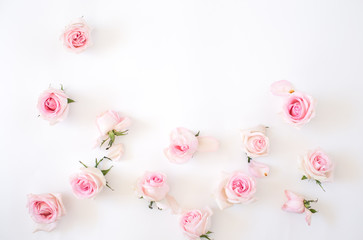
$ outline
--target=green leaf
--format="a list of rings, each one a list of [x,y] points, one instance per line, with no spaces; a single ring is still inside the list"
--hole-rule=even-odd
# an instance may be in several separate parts
[[[61,85],[61,90],[64,91],[63,84],[59,84]]]
[[[317,210],[310,208],[309,210],[313,213],[319,212]]]
[[[200,135],[200,131],[198,131],[197,134],[194,135],[197,137]]]
[[[113,130],[111,131],[108,132],[108,133],[110,140],[108,144],[108,147],[105,149],[107,150],[111,147],[115,140],[115,135]]]
[[[304,174],[301,179],[302,180],[308,179]]]
[[[321,188],[325,193],[325,190],[322,185],[320,181],[319,180],[315,180],[317,184],[318,184]]]
[[[209,240],[211,240],[208,235],[204,234],[199,237],[201,238],[205,238]]]
[[[107,181],[106,184],[106,188],[107,186],[110,190],[114,191],[114,189],[109,186]]]
[[[78,161],[86,168],[88,168],[87,164],[86,166],[82,161]]]
[[[214,232],[209,231],[205,234],[207,235],[212,233]]]
[[[118,136],[127,135],[128,134],[128,130],[126,130],[122,132],[118,132],[114,130],[113,131],[114,135]]]
[[[105,170],[101,170],[101,172],[102,172],[104,176],[114,167],[112,165],[110,168]]]
[[[73,99],[67,98],[67,102],[68,104],[71,103],[75,102]]]

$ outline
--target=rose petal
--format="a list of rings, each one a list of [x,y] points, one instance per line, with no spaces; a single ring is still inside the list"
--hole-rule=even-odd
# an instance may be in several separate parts
[[[251,174],[256,177],[264,177],[268,175],[269,171],[269,167],[266,165],[262,163],[256,162],[255,160],[251,160],[249,164],[248,165],[248,169]]]
[[[284,80],[280,80],[273,83],[270,88],[271,93],[276,96],[287,96],[292,93],[294,92],[293,85],[288,81]]]

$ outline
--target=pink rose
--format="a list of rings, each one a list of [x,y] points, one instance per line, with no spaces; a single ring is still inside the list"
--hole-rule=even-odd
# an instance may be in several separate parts
[[[256,127],[251,129],[243,130],[241,131],[241,135],[243,143],[244,151],[246,152],[247,156],[251,158],[255,157],[264,156],[268,154],[269,146],[269,140],[267,136],[265,134],[266,130],[266,126],[260,125]]]
[[[315,115],[314,102],[313,98],[311,96],[301,93],[295,92],[291,94],[285,99],[285,101],[283,107],[283,115],[286,121],[291,124],[297,127],[300,127],[304,125],[310,121],[314,116]]]
[[[81,168],[79,172],[71,176],[70,181],[70,185],[71,183],[72,190],[75,196],[80,199],[90,198],[94,198],[103,188],[106,184],[106,180],[102,171],[97,168],[92,167],[89,167],[85,168]]]
[[[221,181],[217,190],[216,196],[216,200],[218,205],[220,209],[226,208],[238,203],[248,203],[254,200],[254,195],[256,191],[256,183],[254,178],[242,172],[238,171],[232,174],[228,175]]]
[[[316,213],[317,211],[316,210],[311,208],[310,203],[313,202],[317,202],[317,200],[305,200],[304,197],[287,190],[284,190],[285,194],[287,198],[287,201],[283,204],[282,209],[283,210],[288,212],[297,213],[303,213],[307,214],[305,219],[308,225],[312,224],[311,223],[311,217],[312,213]]]
[[[333,164],[329,157],[321,150],[319,149],[315,149],[317,150],[310,151],[306,154],[300,159],[300,167],[303,171],[305,175],[308,179],[312,179],[317,180],[321,182],[331,181],[333,176]]]
[[[271,91],[273,95],[278,96],[287,96],[295,91],[292,84],[289,81],[283,80],[279,81],[277,81],[272,84],[270,88],[270,92]]]
[[[255,160],[251,160],[248,164],[248,167],[249,173],[255,177],[263,177],[268,175],[269,171],[269,167],[266,165],[262,163],[256,162]]]
[[[180,223],[182,230],[186,237],[191,240],[195,240],[199,239],[202,235],[206,235],[206,236],[210,233],[208,230],[210,227],[211,223],[210,218],[213,214],[212,210],[208,207],[202,210],[192,210],[185,213],[181,216]]]
[[[100,133],[102,136],[106,135],[110,131],[114,130],[118,132],[122,132],[127,130],[131,124],[131,120],[127,117],[121,117],[118,112],[110,110],[109,110],[99,115],[96,119],[96,123]]]
[[[68,49],[73,52],[78,53],[80,53],[91,45],[90,33],[90,29],[87,25],[85,21],[81,18],[66,27],[63,34],[62,34],[61,38],[66,49]]]
[[[218,149],[219,145],[218,141],[211,137],[202,137],[198,136],[199,134],[195,135],[189,129],[179,127],[172,131],[170,135],[170,144],[168,148],[164,150],[164,153],[171,163],[184,163],[191,159],[196,152],[197,151],[205,152],[214,151]]]
[[[28,201],[27,206],[29,210],[30,215],[32,218],[38,225],[35,231],[52,231],[56,226],[56,222],[65,214],[65,210],[62,202],[60,194],[55,194],[47,193],[45,194],[28,194]]]
[[[138,180],[136,188],[138,193],[140,197],[142,197],[150,201],[155,201],[157,202],[163,200],[167,195],[169,191],[169,186],[167,183],[167,177],[163,173],[157,172],[147,172]]]
[[[38,101],[37,107],[39,111],[40,116],[44,119],[48,121],[52,125],[65,119],[68,114],[68,110],[69,110],[68,106],[69,102],[73,101],[65,94],[63,90],[53,89],[54,88],[49,88],[49,89],[45,91],[39,96]]]

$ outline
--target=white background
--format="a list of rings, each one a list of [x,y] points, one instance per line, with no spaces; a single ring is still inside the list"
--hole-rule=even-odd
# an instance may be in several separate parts
[[[261,239],[360,239],[363,233],[362,124],[363,2],[350,0],[261,1],[251,0],[143,0],[85,1],[73,0],[51,1],[0,1],[0,8],[1,156],[0,239],[133,239],[185,239],[178,227],[178,217],[168,213],[148,209],[146,201],[138,199],[132,190],[137,178],[146,170],[160,170],[168,175],[172,194],[184,208],[195,208],[210,205],[214,210],[211,232],[214,240]],[[71,194],[68,177],[80,167],[79,160],[90,164],[105,153],[91,148],[97,136],[95,116],[108,109],[113,109],[131,117],[133,122],[129,135],[120,139],[126,149],[123,161],[116,164],[106,177],[115,191],[105,190],[94,200],[78,200]],[[261,123],[267,125],[271,144],[271,155],[259,160],[271,166],[271,175],[258,181],[257,202],[247,205],[237,205],[223,211],[217,210],[213,195],[221,171],[246,170],[246,160],[240,146],[239,129],[251,127]],[[317,100],[316,117],[307,125],[299,130],[285,123],[277,113],[280,106],[279,99],[268,92],[271,82],[282,79],[292,81],[296,89],[310,94]],[[214,136],[220,140],[221,146],[219,152],[198,154],[185,165],[171,165],[163,155],[163,150],[168,144],[168,134],[174,127],[183,126],[201,134]],[[26,208],[26,193],[62,192],[67,212],[55,231],[32,233],[33,225]],[[322,147],[336,163],[335,182],[324,185],[325,193],[314,182],[300,181],[301,174],[297,168],[297,156],[314,147]],[[50,85],[57,88],[61,82],[65,86],[66,93],[75,100],[65,121],[53,126],[38,117],[36,106],[38,95]],[[93,46],[81,54],[66,52],[58,38],[66,24],[82,15],[92,28]],[[315,207],[320,212],[312,216],[312,225],[308,228],[302,215],[283,212],[281,207],[285,199],[283,189],[293,190],[310,198],[320,198]]]

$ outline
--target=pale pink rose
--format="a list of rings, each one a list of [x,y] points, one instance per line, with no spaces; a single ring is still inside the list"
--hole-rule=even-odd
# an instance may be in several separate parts
[[[102,172],[102,171],[97,168],[91,167],[87,167],[89,168],[81,168],[79,172],[71,176],[70,181],[70,185],[71,183],[72,190],[75,196],[80,199],[89,199],[89,198],[93,199],[103,188],[106,184],[106,180]]]
[[[66,49],[68,49],[73,52],[78,53],[82,52],[83,51],[90,46],[91,46],[91,38],[90,34],[91,30],[90,29],[87,25],[83,18],[82,18],[75,21],[66,27],[61,37],[61,38]]]
[[[37,107],[39,111],[40,116],[44,119],[48,121],[52,125],[63,120],[67,117],[69,108],[68,107],[68,96],[61,90],[50,88],[45,91],[39,96],[38,101]]]
[[[257,126],[257,127],[241,131],[241,135],[243,144],[244,151],[245,151],[248,157],[252,158],[254,157],[265,156],[268,154],[269,148],[269,138],[265,135],[266,129],[266,127],[262,125]]]
[[[284,211],[298,213],[303,213],[305,210],[304,202],[304,198],[301,196],[290,191],[286,190],[284,191],[287,198],[287,201],[283,204],[282,208]]]
[[[206,209],[198,210],[198,209],[185,212],[181,217],[180,222],[180,228],[181,226],[183,232],[187,238],[191,240],[195,240],[199,239],[201,235],[206,235],[211,225],[211,217],[213,213],[211,209],[208,207],[204,208]]]
[[[121,117],[118,112],[110,110],[109,110],[96,117],[96,123],[99,130],[101,136],[105,136],[109,131],[114,130],[118,132],[121,132],[127,130],[131,123],[131,120],[127,117]]]
[[[315,149],[317,150],[310,151],[306,154],[300,159],[300,167],[303,171],[305,175],[308,179],[312,179],[317,180],[321,182],[331,181],[333,176],[333,169],[334,167],[332,162],[328,156],[321,150],[319,149]]]
[[[310,207],[310,202],[315,202],[318,200],[310,200],[308,201],[304,199],[305,198],[288,190],[284,190],[285,194],[287,198],[287,201],[283,204],[282,209],[283,210],[289,212],[302,214],[303,212],[306,215],[305,220],[309,226],[311,223],[311,215],[316,212],[318,212]]]
[[[139,196],[144,198],[150,201],[155,201],[157,202],[163,200],[167,195],[169,191],[169,186],[167,183],[167,178],[165,174],[158,172],[147,172],[138,180],[136,188],[137,191]]]
[[[226,208],[238,203],[248,203],[254,200],[254,195],[256,191],[256,183],[254,178],[242,172],[238,171],[224,177],[220,183],[217,190],[216,195],[216,200],[218,205],[220,209]]]
[[[270,88],[271,93],[276,96],[287,96],[295,91],[292,84],[288,81],[284,80],[280,80],[273,83]]]
[[[29,210],[30,215],[36,224],[37,222],[37,227],[34,231],[52,231],[56,227],[56,223],[65,213],[65,209],[62,202],[60,194],[44,193],[46,194],[28,194],[27,198],[28,198],[27,206]]]
[[[179,164],[184,163],[190,160],[197,151],[206,152],[211,151],[215,151],[218,149],[219,145],[218,141],[211,137],[205,137],[197,136],[189,130],[185,128],[180,127],[173,130],[170,135],[170,144],[168,148],[164,150],[164,153],[170,162]]]
[[[314,101],[312,97],[308,95],[301,93],[295,92],[291,94],[285,99],[285,101],[283,107],[283,115],[285,120],[289,123],[297,127],[301,127],[307,123],[314,117],[315,113]]]
[[[256,162],[255,160],[251,160],[248,164],[248,167],[249,173],[255,177],[263,177],[268,175],[269,171],[269,167],[266,165],[262,163]]]
[[[123,144],[114,144],[109,150],[109,152],[107,156],[109,158],[113,160],[111,161],[120,161],[120,158],[123,156],[124,152],[124,148]]]

